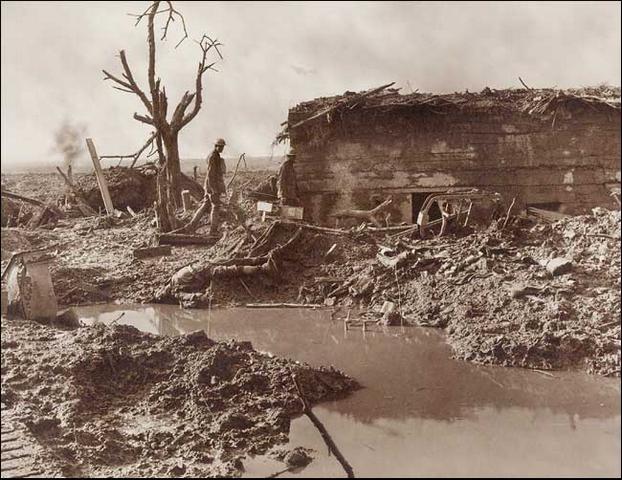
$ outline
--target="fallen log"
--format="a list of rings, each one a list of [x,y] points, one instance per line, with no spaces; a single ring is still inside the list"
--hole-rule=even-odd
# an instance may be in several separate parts
[[[157,237],[159,245],[212,245],[219,239],[216,237],[210,236],[189,234],[173,233],[159,233]]]
[[[376,207],[370,210],[347,209],[338,211],[329,215],[330,217],[334,217],[338,219],[345,218],[352,218],[361,219],[373,223],[376,227],[381,228],[384,226],[384,217],[381,217],[381,213],[388,209],[392,202],[392,198],[389,196],[386,200]]]

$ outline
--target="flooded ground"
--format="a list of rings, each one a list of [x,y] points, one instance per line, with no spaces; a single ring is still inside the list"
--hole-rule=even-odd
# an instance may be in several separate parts
[[[331,364],[357,379],[365,387],[345,400],[323,404],[313,409],[359,476],[621,476],[620,380],[569,372],[543,372],[497,367],[485,367],[451,359],[451,351],[439,331],[423,328],[375,327],[365,332],[359,329],[345,331],[341,321],[331,321],[328,311],[273,309],[182,310],[171,306],[98,306],[76,309],[85,322],[113,322],[131,324],[147,332],[171,336],[203,328],[215,340],[233,338],[252,341],[255,348],[316,365]],[[315,450],[315,460],[301,472],[285,472],[280,476],[343,476],[344,472],[334,458],[329,456],[318,432],[305,416],[292,422],[289,447],[304,446]],[[266,458],[256,458],[245,462],[247,476],[267,476],[283,469],[282,463]]]

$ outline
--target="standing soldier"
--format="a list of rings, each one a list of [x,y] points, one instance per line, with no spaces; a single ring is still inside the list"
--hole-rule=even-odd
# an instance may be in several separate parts
[[[283,163],[280,168],[278,176],[278,197],[281,201],[281,205],[297,206],[299,205],[298,192],[294,167],[295,156],[295,152],[293,148],[290,148],[285,161]]]
[[[226,188],[224,178],[226,171],[225,161],[220,155],[223,151],[226,144],[224,139],[220,138],[216,140],[214,148],[207,160],[207,173],[204,185],[204,196],[191,221],[178,231],[191,232],[195,231],[200,220],[206,211],[207,207],[211,205],[210,220],[210,235],[217,236],[220,223],[220,211],[222,206],[221,195],[226,195]]]
[[[208,159],[207,164],[207,173],[204,188],[206,195],[208,195],[211,203],[210,224],[210,235],[217,235],[220,224],[220,211],[222,206],[221,195],[226,195],[226,188],[224,178],[226,171],[225,161],[220,155],[223,151],[226,144],[223,138],[219,138],[215,143],[214,149]]]

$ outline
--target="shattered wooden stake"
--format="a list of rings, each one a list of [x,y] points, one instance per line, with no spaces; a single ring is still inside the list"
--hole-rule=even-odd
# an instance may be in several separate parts
[[[292,378],[303,408],[303,412],[311,421],[319,431],[331,454],[332,452],[341,465],[346,473],[348,478],[355,478],[354,472],[351,466],[339,450],[328,432],[320,420],[316,417],[308,403],[297,380],[296,376],[292,372]]]
[[[516,197],[514,197],[508,209],[506,217],[502,227],[503,230],[506,226],[510,217],[510,214],[513,207],[515,203],[516,199]]]
[[[115,212],[108,188],[108,187],[94,144],[91,138],[87,138],[86,141],[88,149],[92,159],[95,170],[95,172],[105,208],[108,215],[113,215]]]

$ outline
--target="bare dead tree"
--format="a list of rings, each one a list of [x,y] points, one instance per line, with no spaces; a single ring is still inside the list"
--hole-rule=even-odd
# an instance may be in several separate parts
[[[168,119],[168,100],[165,89],[156,73],[156,47],[155,24],[156,16],[164,14],[166,18],[162,31],[161,41],[166,39],[170,24],[177,19],[182,23],[183,35],[176,48],[188,37],[184,16],[172,6],[172,2],[154,0],[148,8],[141,15],[135,15],[137,26],[145,17],[147,21],[148,61],[148,94],[138,85],[130,68],[125,51],[121,50],[119,56],[123,71],[122,76],[114,75],[104,70],[105,80],[110,80],[114,83],[113,88],[138,96],[147,113],[134,113],[133,118],[154,128],[156,133],[155,140],[159,158],[158,197],[156,208],[160,230],[169,231],[176,227],[176,220],[173,214],[174,208],[181,202],[180,185],[181,171],[178,139],[180,131],[195,118],[201,108],[203,99],[203,75],[210,69],[216,71],[213,67],[216,62],[208,63],[208,57],[211,51],[216,52],[219,58],[223,58],[219,49],[222,44],[206,35],[196,42],[202,50],[197,70],[193,92],[186,91]]]

